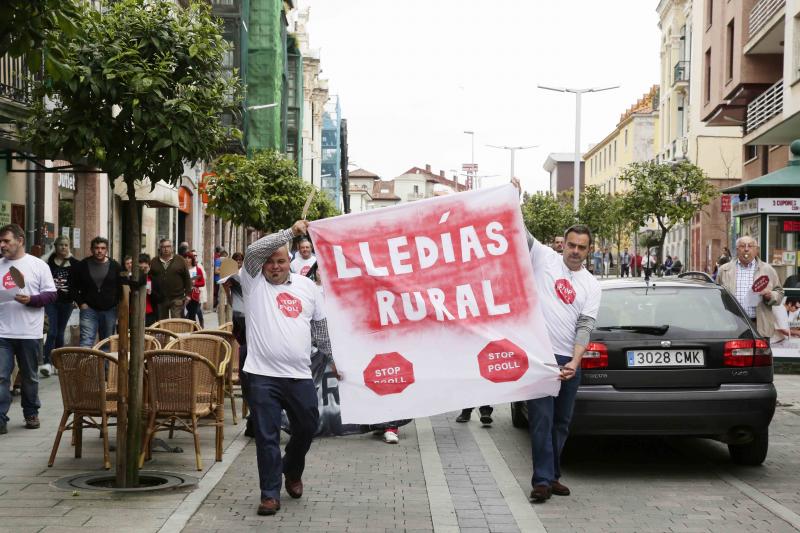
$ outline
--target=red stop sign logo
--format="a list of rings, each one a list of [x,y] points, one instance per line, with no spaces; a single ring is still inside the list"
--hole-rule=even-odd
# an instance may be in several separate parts
[[[11,274],[12,273],[8,272],[3,276],[2,283],[4,288],[9,290],[16,287],[16,285],[12,278]]]
[[[414,375],[413,364],[396,351],[391,353],[378,354],[372,359],[363,372],[365,385],[379,395],[399,394],[415,381]]]
[[[575,301],[576,293],[571,283],[566,279],[562,278],[555,281],[555,289],[556,293],[561,300],[566,304],[571,304]]]
[[[285,292],[277,294],[276,299],[279,309],[286,317],[293,318],[297,318],[302,311],[302,301],[297,297]]]
[[[527,354],[519,347],[507,339],[503,339],[489,342],[478,355],[478,362],[481,376],[490,381],[497,383],[517,381],[525,374],[529,367]]]

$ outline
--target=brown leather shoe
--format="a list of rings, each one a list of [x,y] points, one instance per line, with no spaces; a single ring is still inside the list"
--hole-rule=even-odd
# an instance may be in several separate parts
[[[285,483],[285,488],[287,492],[292,498],[297,499],[301,497],[303,493],[303,484],[301,479],[293,480],[287,477],[286,476]]]
[[[569,488],[561,483],[557,480],[552,483],[551,487],[552,491],[552,494],[560,496],[568,496],[571,492]]]
[[[535,503],[542,503],[549,499],[552,494],[552,490],[550,486],[546,485],[535,485],[530,495],[531,500]]]
[[[258,515],[267,516],[274,515],[280,508],[280,501],[273,498],[264,498],[261,502],[258,508],[257,513]]]
[[[33,416],[25,417],[25,427],[28,429],[39,429],[40,427],[40,422],[38,418],[39,417],[35,415],[31,415]]]

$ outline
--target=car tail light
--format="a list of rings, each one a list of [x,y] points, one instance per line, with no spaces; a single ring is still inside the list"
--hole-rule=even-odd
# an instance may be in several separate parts
[[[725,343],[724,348],[724,366],[735,367],[762,366],[770,366],[772,363],[772,353],[768,342],[763,339],[737,339]]]
[[[608,352],[607,347],[604,343],[590,342],[587,346],[585,351],[581,360],[581,369],[589,369],[608,368]]]
[[[755,349],[753,366],[772,366],[772,353],[768,341],[763,339],[757,339],[755,342]]]

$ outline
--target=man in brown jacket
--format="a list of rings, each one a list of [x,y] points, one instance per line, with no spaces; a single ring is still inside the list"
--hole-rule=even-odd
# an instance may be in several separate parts
[[[183,318],[185,305],[191,294],[192,284],[186,262],[183,257],[174,255],[172,244],[169,239],[162,239],[159,244],[159,256],[151,261],[150,275],[156,296],[158,316],[159,320],[170,318]]]
[[[736,242],[736,259],[720,266],[718,271],[717,282],[728,290],[737,300],[754,323],[759,334],[764,337],[770,338],[775,330],[775,319],[771,307],[782,303],[784,293],[777,274],[773,267],[759,259],[758,255],[757,244],[751,236],[742,236]],[[757,292],[753,292],[753,282],[764,275],[770,280],[765,288]]]

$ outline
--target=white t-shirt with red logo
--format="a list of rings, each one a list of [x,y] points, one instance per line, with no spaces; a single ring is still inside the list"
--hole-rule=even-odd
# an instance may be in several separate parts
[[[571,271],[564,262],[564,257],[535,239],[530,254],[540,304],[548,332],[555,354],[568,356],[572,356],[576,334],[576,326],[579,315],[585,315],[592,318],[597,318],[601,296],[601,288],[594,276],[584,268],[578,271]]]
[[[0,288],[5,291],[11,291],[27,295],[37,295],[44,292],[56,292],[56,287],[49,266],[44,261],[30,254],[25,254],[21,259],[11,260],[4,258],[0,259]],[[31,339],[39,339],[43,338],[44,314],[44,308],[28,306],[15,301],[3,301],[0,305],[0,338]],[[9,271],[11,266],[15,267],[24,275],[25,285],[24,289],[19,289],[13,280]]]
[[[303,259],[299,252],[296,257],[291,261],[290,266],[291,271],[302,276],[306,276],[306,275],[311,268],[316,262],[316,257],[313,255],[307,259]]]
[[[253,279],[243,267],[240,272],[244,299],[248,353],[244,368],[245,372],[267,376],[307,379],[311,377],[310,360],[312,345],[310,321],[325,319],[321,296],[314,282],[308,278],[292,273],[287,283],[280,285],[270,284],[261,272]]]

